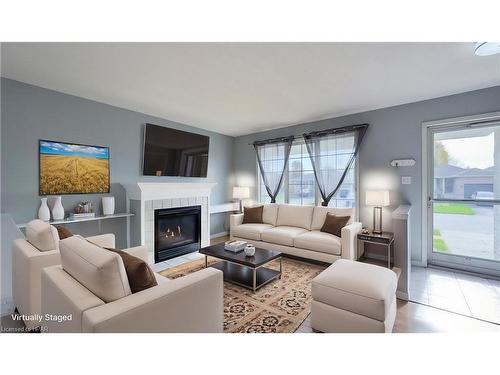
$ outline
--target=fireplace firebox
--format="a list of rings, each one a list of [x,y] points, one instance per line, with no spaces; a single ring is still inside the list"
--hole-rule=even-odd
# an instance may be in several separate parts
[[[154,220],[155,236],[155,263],[161,262],[181,255],[197,251],[200,249],[201,237],[201,206],[191,206],[187,207],[160,209],[155,210]]]

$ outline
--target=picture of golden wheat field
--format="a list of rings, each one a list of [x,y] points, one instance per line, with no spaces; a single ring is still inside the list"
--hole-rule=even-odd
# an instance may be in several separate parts
[[[90,146],[48,141],[40,141],[39,147],[40,157],[40,195],[72,194],[81,193],[108,193],[110,188],[109,173],[109,149],[105,147]]]

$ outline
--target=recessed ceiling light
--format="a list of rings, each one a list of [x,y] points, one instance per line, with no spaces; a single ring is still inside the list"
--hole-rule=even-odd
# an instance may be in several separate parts
[[[500,43],[496,42],[477,42],[475,46],[475,54],[478,56],[487,56],[496,54],[500,53]]]

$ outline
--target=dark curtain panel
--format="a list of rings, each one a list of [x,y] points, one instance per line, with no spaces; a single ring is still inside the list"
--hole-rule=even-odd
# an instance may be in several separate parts
[[[283,182],[284,173],[286,169],[290,152],[294,137],[289,137],[263,141],[258,141],[253,143],[256,153],[260,172],[268,194],[271,199],[271,203],[275,203],[278,194]]]
[[[311,162],[313,167],[315,178],[322,197],[322,205],[327,206],[341,186],[358,153],[361,142],[369,124],[362,124],[341,128],[309,133],[303,135]]]

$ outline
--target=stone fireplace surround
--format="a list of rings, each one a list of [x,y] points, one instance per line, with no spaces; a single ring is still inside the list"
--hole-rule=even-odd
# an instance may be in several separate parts
[[[139,212],[135,213],[139,217],[140,229],[140,243],[148,248],[149,260],[149,264],[154,264],[154,211],[158,209],[180,207],[197,206],[201,206],[201,247],[208,246],[210,241],[210,194],[212,189],[217,183],[156,183],[141,182],[133,184],[123,184],[127,193],[127,209],[131,206],[131,201],[138,201]]]

